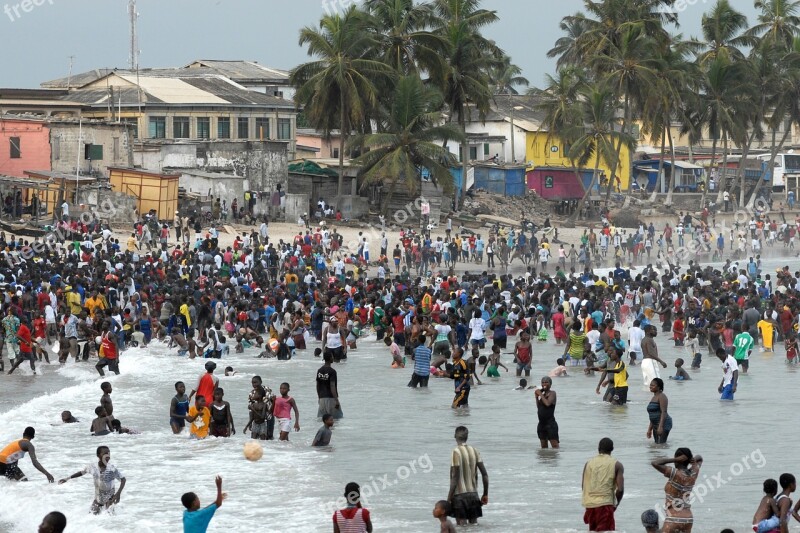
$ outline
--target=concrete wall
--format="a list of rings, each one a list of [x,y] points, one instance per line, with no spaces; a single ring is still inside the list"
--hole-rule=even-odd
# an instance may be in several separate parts
[[[86,124],[80,125],[76,122],[51,122],[50,127],[50,141],[52,156],[52,170],[61,172],[74,173],[78,163],[82,173],[93,173],[108,177],[107,166],[121,166],[128,167],[133,166],[133,151],[129,139],[128,127],[123,124]],[[85,144],[103,145],[103,159],[94,161],[85,160]]]
[[[287,143],[266,141],[204,141],[189,143],[138,146],[134,158],[135,165],[159,171],[170,169],[197,169],[209,172],[229,173],[245,177],[249,182],[249,187],[255,191],[272,192],[279,182],[285,187],[288,174],[288,164]]]
[[[308,212],[309,196],[308,194],[291,194],[287,193],[285,197],[285,221],[288,223],[297,223],[298,217]]]
[[[0,122],[0,174],[21,178],[25,178],[24,170],[50,170],[50,158],[49,127],[43,121],[4,119]],[[10,154],[11,148],[10,143],[10,137],[19,137],[20,158],[11,159]]]
[[[133,224],[136,220],[137,198],[122,193],[103,188],[87,188],[79,193],[80,206],[71,206],[70,213],[80,214],[81,212],[96,213],[98,218],[103,222],[108,222],[112,224],[125,226],[129,224]]]
[[[239,206],[244,206],[244,191],[249,189],[249,182],[245,178],[234,176],[227,176],[211,177],[194,175],[189,173],[183,173],[180,178],[179,182],[179,186],[190,192],[196,193],[205,196],[212,195],[216,199],[225,200],[230,207],[234,199],[238,199]]]

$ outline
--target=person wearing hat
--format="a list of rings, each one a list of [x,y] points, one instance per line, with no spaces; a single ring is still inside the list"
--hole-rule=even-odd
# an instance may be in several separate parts
[[[206,373],[202,374],[199,379],[196,387],[191,392],[189,396],[189,400],[196,394],[207,399],[214,397],[214,392],[218,386],[219,379],[212,374],[216,368],[216,363],[212,361],[205,362]]]

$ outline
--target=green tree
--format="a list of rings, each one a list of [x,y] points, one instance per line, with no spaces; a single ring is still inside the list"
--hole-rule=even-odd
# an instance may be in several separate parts
[[[504,55],[495,43],[483,37],[481,30],[498,19],[496,12],[480,8],[480,0],[432,0],[438,19],[434,31],[448,42],[447,68],[440,72],[429,72],[431,81],[442,90],[444,101],[450,112],[449,120],[457,122],[462,132],[462,137],[466,140],[466,122],[472,119],[473,109],[477,112],[479,120],[483,121],[489,110],[492,97],[491,79],[490,74]],[[461,142],[460,158],[464,179],[466,179],[466,165],[469,154],[466,142]]]
[[[401,78],[397,84],[389,105],[382,113],[383,132],[354,137],[350,142],[355,145],[364,146],[369,150],[354,161],[359,168],[362,189],[374,184],[382,184],[389,189],[383,198],[382,213],[386,214],[391,199],[398,185],[404,185],[411,194],[419,190],[422,169],[427,169],[433,182],[447,192],[452,191],[452,176],[449,169],[456,163],[454,156],[438,142],[452,140],[463,142],[463,134],[455,124],[444,122],[442,95],[439,90],[425,85],[416,74]]]
[[[376,83],[396,75],[394,70],[382,61],[369,58],[377,43],[374,36],[369,30],[363,13],[353,6],[341,14],[323,16],[318,28],[306,27],[300,31],[299,46],[307,46],[308,55],[316,60],[297,66],[290,74],[290,82],[296,89],[295,102],[303,107],[309,123],[330,138],[330,132],[338,127],[342,141],[339,156],[339,171],[338,196],[343,195],[344,145],[354,126],[363,123],[368,117],[369,111],[377,106],[378,94]]]
[[[581,113],[581,119],[566,129],[565,136],[574,140],[567,153],[567,157],[583,165],[592,160],[594,161],[593,176],[590,184],[580,201],[576,210],[569,218],[573,222],[578,217],[599,178],[599,168],[602,160],[611,161],[616,157],[617,142],[621,142],[631,150],[634,145],[634,138],[615,127],[617,114],[620,107],[615,93],[605,84],[593,84],[582,87],[578,100]]]
[[[745,58],[740,48],[749,46],[753,41],[743,34],[748,24],[746,16],[732,7],[728,0],[718,0],[709,13],[703,15],[701,22],[703,41],[696,43],[699,49],[698,62],[703,65],[712,60],[719,59],[727,61],[740,60]]]

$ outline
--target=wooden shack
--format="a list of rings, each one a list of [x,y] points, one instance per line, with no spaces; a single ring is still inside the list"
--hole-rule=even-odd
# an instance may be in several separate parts
[[[176,174],[162,173],[148,170],[120,167],[109,167],[109,178],[113,189],[133,197],[137,198],[139,213],[146,213],[151,210],[155,210],[159,219],[164,220],[172,219],[178,208],[178,192],[180,176]]]

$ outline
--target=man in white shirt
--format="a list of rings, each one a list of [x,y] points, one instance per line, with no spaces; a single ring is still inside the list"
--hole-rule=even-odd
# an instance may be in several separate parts
[[[641,341],[644,339],[645,335],[644,331],[640,327],[640,321],[635,320],[632,327],[629,329],[628,336],[628,343],[630,354],[630,366],[635,366],[637,358],[641,360],[642,352]]]
[[[717,391],[721,394],[721,400],[733,400],[737,388],[738,380],[738,361],[731,355],[726,353],[723,347],[716,350],[717,357],[723,362],[722,368],[723,372],[723,377]]]
[[[69,204],[66,200],[61,204],[62,212],[62,217],[67,218],[69,217]]]

